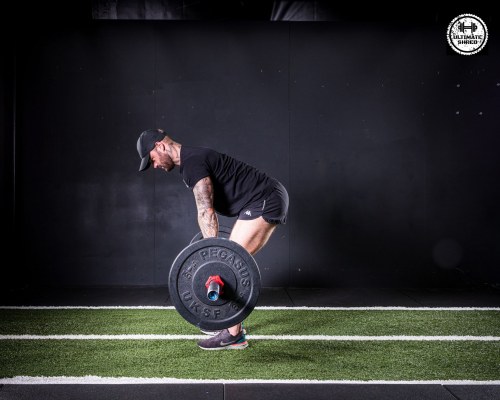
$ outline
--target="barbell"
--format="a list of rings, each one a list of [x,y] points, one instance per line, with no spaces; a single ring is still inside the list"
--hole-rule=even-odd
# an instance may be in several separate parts
[[[218,237],[228,239],[230,236],[231,230],[232,229],[226,226],[220,225],[219,226],[218,233]],[[203,239],[203,235],[201,231],[200,231],[191,239],[190,244],[191,244],[202,239]]]
[[[244,247],[229,239],[230,229],[220,225],[218,237],[203,239],[201,232],[194,236],[189,245],[180,252],[175,259],[170,270],[168,284],[170,296],[174,307],[185,320],[202,329],[213,330],[219,330],[236,325],[244,320],[254,309],[260,293],[261,279],[259,268],[254,258]]]
[[[459,21],[458,27],[459,31],[463,33],[468,29],[473,33],[477,30],[478,26],[473,22],[472,21],[470,25],[465,25],[465,22],[461,21],[460,23]]]

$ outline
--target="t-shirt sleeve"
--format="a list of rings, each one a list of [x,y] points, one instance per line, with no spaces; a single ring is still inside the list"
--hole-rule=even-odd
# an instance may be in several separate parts
[[[200,179],[210,176],[209,168],[206,161],[204,157],[198,156],[192,156],[187,159],[184,164],[182,173],[182,177],[186,185],[192,190],[193,188]]]

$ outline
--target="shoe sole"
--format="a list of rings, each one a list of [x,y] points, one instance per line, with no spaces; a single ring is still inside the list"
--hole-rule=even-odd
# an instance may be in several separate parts
[[[248,342],[246,341],[241,343],[232,344],[228,346],[212,348],[206,348],[199,346],[201,349],[210,351],[215,350],[240,350],[244,349],[248,347]]]

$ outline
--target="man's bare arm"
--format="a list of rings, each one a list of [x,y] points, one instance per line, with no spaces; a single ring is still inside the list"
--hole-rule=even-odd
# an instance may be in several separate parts
[[[211,237],[216,237],[218,234],[218,227],[219,229],[218,219],[213,206],[214,194],[214,189],[210,177],[206,177],[198,181],[194,187],[193,190],[194,195],[198,212],[198,222],[204,238]]]

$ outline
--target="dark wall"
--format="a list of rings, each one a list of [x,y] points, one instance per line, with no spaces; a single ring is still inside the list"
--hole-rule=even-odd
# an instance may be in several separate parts
[[[2,242],[0,248],[4,259],[11,259],[17,255],[13,249],[16,243],[15,220],[15,200],[14,196],[15,168],[14,148],[15,144],[14,137],[14,123],[15,117],[14,113],[15,91],[15,69],[16,62],[14,48],[12,44],[3,37],[0,41],[3,51],[3,57],[0,57],[0,204],[1,216],[0,222]],[[12,280],[16,280],[15,274],[15,270],[2,271],[4,279],[1,280],[0,287],[8,286]]]
[[[291,163],[292,190],[295,195],[293,223],[306,228],[309,235],[302,231],[293,239],[291,281],[315,285],[322,279],[336,285],[448,285],[466,281],[498,281],[499,250],[499,216],[496,205],[500,194],[497,182],[500,170],[497,153],[500,148],[500,122],[497,117],[500,96],[498,43],[492,43],[487,54],[469,57],[450,54],[443,39],[444,26],[351,24],[294,25],[291,30],[291,132],[290,159],[300,161]],[[300,162],[304,149],[311,150],[307,165]]]
[[[19,44],[17,52],[17,132],[20,167],[17,194],[23,253],[18,267],[26,270],[25,280],[52,285],[165,285],[172,260],[198,230],[193,195],[183,184],[177,171],[168,174],[158,171],[137,172],[139,159],[135,147],[137,136],[145,128],[162,127],[181,143],[213,147],[247,161],[281,180],[290,191],[290,212],[288,225],[279,227],[268,246],[256,256],[265,286],[444,286],[499,281],[498,184],[499,122],[497,112],[500,96],[500,46],[493,39],[482,55],[464,56],[450,54],[445,37],[446,23],[414,24],[363,22],[288,23],[252,22],[95,21],[81,26],[54,26]],[[221,218],[223,225],[233,221]]]

